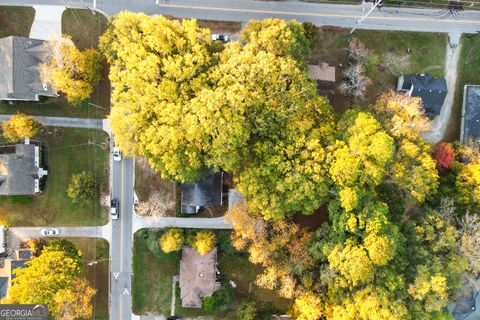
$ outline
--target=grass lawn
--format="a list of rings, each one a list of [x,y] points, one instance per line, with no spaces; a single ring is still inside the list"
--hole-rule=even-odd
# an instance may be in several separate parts
[[[27,37],[29,36],[31,26],[33,22],[35,12],[32,7],[0,6],[0,38],[1,38],[13,35]]]
[[[17,102],[12,105],[4,102],[0,102],[0,114],[14,114],[18,112],[30,115],[53,116],[88,118],[107,118],[109,111],[92,106],[87,103],[84,103],[78,106],[69,105],[63,98],[50,98],[43,102]]]
[[[93,301],[93,316],[92,320],[108,320],[109,283],[108,279],[109,275],[109,245],[107,241],[103,239],[93,238],[67,238],[67,240],[73,243],[83,254],[81,258],[84,268],[83,275],[97,291]],[[99,261],[95,264],[87,265],[93,261]]]
[[[0,197],[0,220],[11,226],[61,226],[103,225],[106,221],[106,210],[100,206],[100,195],[93,205],[74,203],[66,194],[66,188],[70,182],[71,176],[84,170],[94,171],[101,183],[103,193],[108,191],[108,152],[106,141],[107,135],[101,131],[88,129],[66,128],[58,128],[48,127],[46,131],[35,138],[45,145],[47,152],[47,163],[48,175],[44,194],[37,196],[14,196],[10,197],[4,196]],[[88,142],[98,144],[93,145]]]
[[[412,74],[428,72],[437,77],[442,77],[444,73],[445,58],[447,39],[447,35],[440,33],[432,33],[389,31],[357,30],[354,34],[366,47],[372,60],[376,60],[374,66],[367,74],[372,81],[367,89],[365,99],[357,102],[362,107],[374,102],[379,92],[395,88],[397,76],[379,66],[387,52],[392,52],[398,55],[407,55],[407,49],[412,49],[409,60],[409,66],[403,73]],[[349,34],[349,30],[336,27],[320,27],[317,33],[308,62],[315,64],[322,62],[327,62],[331,65],[348,65],[347,48],[352,35]],[[354,103],[350,98],[343,96],[335,89],[335,94],[330,101],[337,111],[343,111]],[[337,67],[336,76],[338,86],[342,80],[342,70]]]
[[[89,10],[85,9],[66,9],[63,14],[62,19],[62,31],[63,33],[71,36],[73,41],[78,48],[82,50],[89,48],[98,48],[98,39],[103,33],[108,25],[108,20],[102,15],[98,13],[94,14]]]
[[[142,230],[135,234],[133,261],[134,274],[133,283],[133,310],[135,314],[143,314],[147,313],[169,315],[170,311],[172,279],[174,275],[178,274],[181,252],[164,255],[158,247],[158,240],[162,231],[154,230]],[[204,311],[200,309],[187,309],[181,308],[181,301],[177,300],[176,314],[188,317],[192,316],[206,316],[210,318],[226,320],[234,319],[236,306],[241,301],[249,297],[257,302],[259,312],[267,314],[268,319],[277,310],[282,313],[289,308],[289,301],[278,297],[273,291],[259,289],[254,283],[257,275],[261,272],[262,268],[251,264],[245,256],[237,254],[227,254],[220,250],[218,256],[218,269],[226,281],[233,280],[237,285],[235,291],[236,303],[230,310],[222,314]]]
[[[448,125],[444,140],[450,142],[459,140],[461,123],[461,112],[463,101],[463,96],[464,86],[467,84],[480,84],[480,35],[476,34],[472,35],[463,34],[461,40],[462,45],[461,49],[457,77],[457,83],[454,104],[450,121]]]

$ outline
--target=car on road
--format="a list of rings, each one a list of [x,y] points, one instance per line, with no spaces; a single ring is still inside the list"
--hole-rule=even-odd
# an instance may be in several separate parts
[[[223,42],[227,42],[229,41],[229,37],[227,35],[221,34],[211,34],[211,40],[214,41],[218,41],[216,40]]]
[[[110,212],[112,221],[113,220],[115,220],[119,218],[119,201],[117,199],[113,199],[112,201],[111,199],[111,207]]]
[[[41,229],[41,235],[44,236],[55,236],[59,234],[59,229],[53,228],[50,228],[46,229]]]
[[[113,159],[116,161],[121,161],[122,159],[122,154],[119,148],[118,147],[114,147],[113,150]]]

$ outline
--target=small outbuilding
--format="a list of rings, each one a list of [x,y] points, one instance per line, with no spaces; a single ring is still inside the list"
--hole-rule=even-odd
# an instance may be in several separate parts
[[[0,146],[0,195],[34,195],[40,193],[40,179],[47,175],[47,171],[40,166],[40,147],[32,144],[16,144],[12,145]]]
[[[421,98],[423,107],[427,116],[431,119],[440,114],[444,102],[447,94],[447,84],[445,79],[435,78],[428,74],[420,74],[416,75],[408,75],[399,77],[397,84],[397,91],[403,92],[408,96]]]
[[[222,205],[223,187],[223,173],[221,172],[213,173],[215,172],[211,172],[203,179],[194,183],[185,183],[181,184],[181,209],[182,213],[193,214],[198,213],[199,209],[203,207],[209,207],[218,205]]]
[[[333,66],[329,66],[329,64],[324,62],[322,62],[317,65],[309,65],[307,66],[309,75],[313,80],[329,82],[335,82],[336,78],[335,77],[335,67]]]
[[[466,143],[470,139],[476,141],[480,139],[480,85],[466,85],[464,88],[464,92],[461,123],[460,142]]]
[[[190,247],[184,246],[182,249],[182,258],[180,262],[180,273],[179,277],[180,295],[182,302],[182,307],[187,308],[202,308],[202,299],[206,297],[210,297],[214,292],[220,288],[220,284],[217,280],[217,248],[213,249],[205,255],[201,255]]]
[[[471,283],[465,283],[462,289],[462,293],[455,302],[448,304],[447,308],[451,315],[454,320],[480,320],[480,289],[477,284],[475,280]]]

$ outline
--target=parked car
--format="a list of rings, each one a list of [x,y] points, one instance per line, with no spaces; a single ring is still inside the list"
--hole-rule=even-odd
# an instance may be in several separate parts
[[[115,220],[119,218],[119,201],[117,199],[113,199],[112,201],[111,199],[111,211],[110,209],[111,219],[114,220]]]
[[[211,40],[214,41],[218,40],[219,41],[223,42],[227,42],[229,41],[229,37],[227,35],[221,34],[211,34]]]
[[[44,236],[54,236],[59,234],[59,229],[53,228],[50,228],[46,229],[41,229],[41,235]]]
[[[122,154],[118,147],[114,147],[113,150],[113,159],[116,161],[121,161],[122,159]]]

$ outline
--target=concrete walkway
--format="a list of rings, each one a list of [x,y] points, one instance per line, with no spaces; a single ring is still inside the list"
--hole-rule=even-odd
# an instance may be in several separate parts
[[[132,233],[144,228],[160,228],[175,227],[182,228],[205,229],[223,229],[228,230],[233,229],[233,225],[224,223],[224,217],[212,218],[188,218],[166,217],[143,217],[133,213],[132,229]]]
[[[460,41],[461,33],[449,33],[449,42],[447,46],[445,72],[445,77],[447,84],[447,95],[443,104],[440,115],[433,120],[431,130],[422,136],[430,143],[437,143],[443,139],[449,122],[450,121],[455,98],[455,94],[457,77],[457,68],[458,66],[461,48]]]
[[[71,127],[80,128],[86,128],[93,129],[102,130],[110,134],[111,130],[108,124],[108,119],[97,119],[79,118],[57,117],[33,116],[32,117],[36,120],[45,126]],[[0,122],[6,121],[10,119],[12,115],[0,115]]]
[[[33,23],[31,28],[29,37],[34,39],[49,40],[61,37],[62,33],[62,16],[63,12],[66,8],[65,6],[45,5],[34,5],[33,7],[35,10],[35,15]]]

